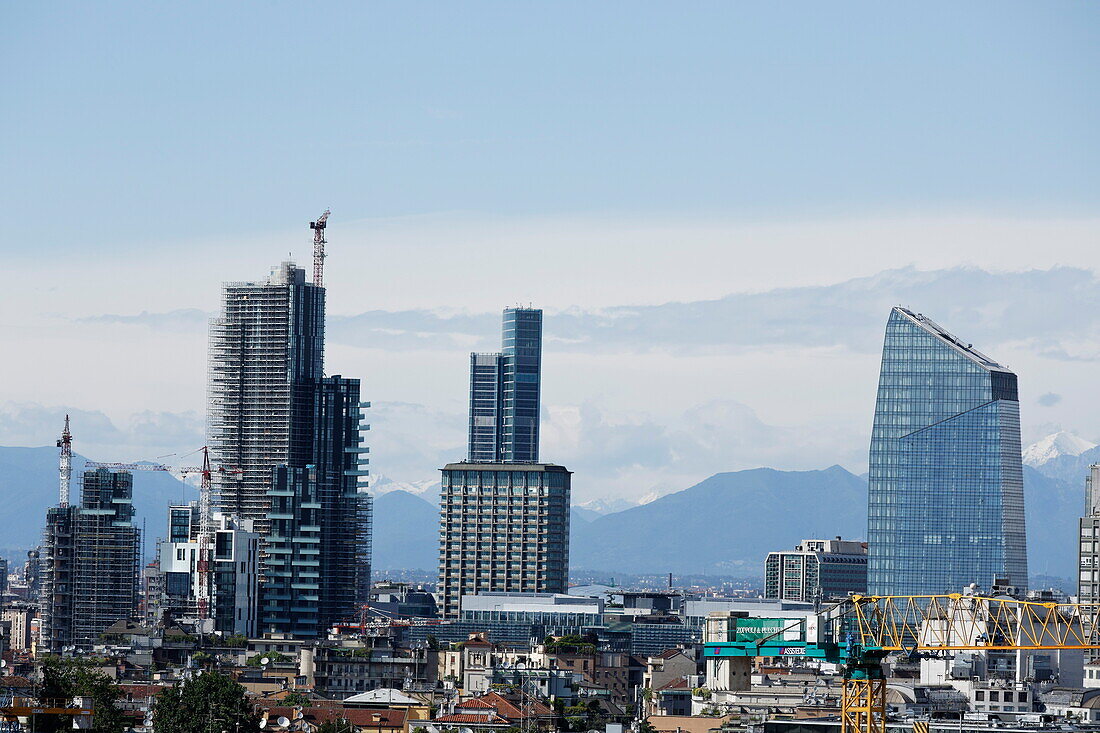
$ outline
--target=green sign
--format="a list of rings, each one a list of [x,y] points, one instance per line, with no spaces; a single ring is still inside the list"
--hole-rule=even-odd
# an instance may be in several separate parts
[[[789,627],[791,631],[800,632],[799,619],[757,618],[737,618],[736,627],[733,641],[753,641],[777,635],[774,639],[778,642],[783,640],[780,632]]]

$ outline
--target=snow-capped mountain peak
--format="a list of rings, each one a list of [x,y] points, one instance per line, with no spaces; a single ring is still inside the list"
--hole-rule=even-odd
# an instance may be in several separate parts
[[[1029,446],[1023,452],[1023,463],[1033,467],[1038,467],[1062,455],[1076,456],[1096,447],[1096,445],[1072,433],[1065,431],[1060,431],[1043,438]]]

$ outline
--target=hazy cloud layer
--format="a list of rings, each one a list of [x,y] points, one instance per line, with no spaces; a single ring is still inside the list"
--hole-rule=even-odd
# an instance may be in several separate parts
[[[1092,389],[1094,360],[1100,357],[1100,280],[1089,270],[1065,267],[1004,273],[964,267],[927,271],[906,267],[834,284],[736,293],[718,299],[547,312],[542,459],[563,463],[575,472],[576,501],[638,501],[681,488],[718,471],[765,466],[787,469],[818,468],[838,463],[855,472],[864,472],[879,350],[888,309],[898,303],[924,313],[1020,373],[1025,443],[1059,429],[1072,429],[1093,440],[1100,438],[1100,424],[1083,396]],[[434,498],[440,466],[465,456],[465,353],[499,348],[500,313],[421,309],[366,312],[328,318],[329,368],[364,379],[364,395],[375,403],[369,412],[372,484],[379,493],[401,487]],[[200,413],[163,411],[130,415],[81,411],[75,434],[118,460],[152,457],[202,444]],[[194,363],[184,371],[192,395],[201,400],[204,374],[199,363],[209,314],[196,308],[168,312],[84,318],[87,332],[108,334],[125,348],[127,330],[141,328],[150,335],[131,338],[137,349],[160,333],[187,332]],[[60,428],[63,409],[19,404],[0,412],[0,443],[50,444]],[[83,404],[108,405],[106,398]],[[133,398],[131,404],[156,404]]]
[[[779,345],[845,347],[863,352],[879,350],[888,309],[900,304],[933,317],[943,325],[966,324],[965,340],[993,344],[1026,338],[1041,354],[1054,359],[1096,359],[1098,351],[1082,341],[1082,336],[1095,336],[1100,322],[1100,280],[1090,271],[1069,267],[1013,273],[993,273],[976,268],[959,268],[927,272],[904,268],[826,286],[779,289],[758,293],[735,293],[720,299],[646,306],[624,306],[595,310],[573,309],[548,315],[546,322],[546,348],[561,351],[643,351],[656,350],[727,351]],[[443,315],[427,310],[407,311],[372,311],[355,316],[330,318],[329,337],[340,343],[394,349],[435,348],[468,344],[477,348],[495,348],[499,314]]]
[[[204,418],[193,412],[179,413],[146,411],[131,415],[123,422],[117,423],[102,412],[27,403],[8,402],[0,406],[0,445],[33,447],[53,445],[62,432],[65,415],[70,415],[75,450],[93,460],[116,462],[128,462],[164,458],[164,462],[172,463],[173,455],[192,451],[204,445]]]

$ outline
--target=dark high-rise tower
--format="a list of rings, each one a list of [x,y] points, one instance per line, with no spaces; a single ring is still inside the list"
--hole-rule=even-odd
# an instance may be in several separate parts
[[[212,462],[241,472],[214,473],[214,507],[222,513],[251,521],[263,539],[259,624],[264,631],[272,628],[304,636],[320,635],[331,623],[352,617],[369,589],[371,499],[359,490],[366,462],[360,436],[361,409],[359,380],[323,376],[325,290],[305,279],[305,271],[285,262],[264,282],[229,283],[225,286],[222,316],[212,322],[210,335],[209,434]]]
[[[468,456],[470,461],[537,462],[539,453],[539,430],[541,373],[542,311],[537,309],[507,308],[503,315],[502,352],[489,354],[471,353],[470,402]]]
[[[887,324],[870,450],[868,541],[868,592],[877,595],[913,595],[958,592],[972,582],[989,589],[996,579],[1024,589],[1028,583],[1018,398],[1016,375],[925,317],[899,307],[892,310]]]
[[[132,474],[100,468],[83,473],[81,506],[59,506],[48,509],[40,557],[42,586],[40,599],[43,645],[48,652],[57,653],[68,646],[88,651],[106,628],[118,621],[130,618],[135,611],[138,598],[138,576],[140,533],[133,525]]]

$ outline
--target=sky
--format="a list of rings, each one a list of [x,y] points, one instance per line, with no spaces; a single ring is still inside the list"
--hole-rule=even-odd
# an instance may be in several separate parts
[[[216,314],[221,282],[261,278],[287,256],[309,265],[312,218],[331,207],[326,277],[330,315],[326,370],[365,381],[375,487],[429,490],[440,466],[463,455],[468,353],[497,347],[501,308],[526,303],[546,309],[542,458],[573,468],[575,501],[630,504],[685,487],[715,472],[760,466],[864,470],[883,328],[889,308],[900,303],[926,314],[1020,373],[1024,442],[1063,428],[1100,443],[1094,381],[1100,347],[1096,242],[1100,241],[1100,94],[1100,5],[1084,2],[868,3],[186,3],[5,3],[0,17],[0,254],[8,275],[0,297],[0,445],[50,445],[69,411],[79,452],[103,460],[149,459],[191,450],[204,442],[206,319]]]

